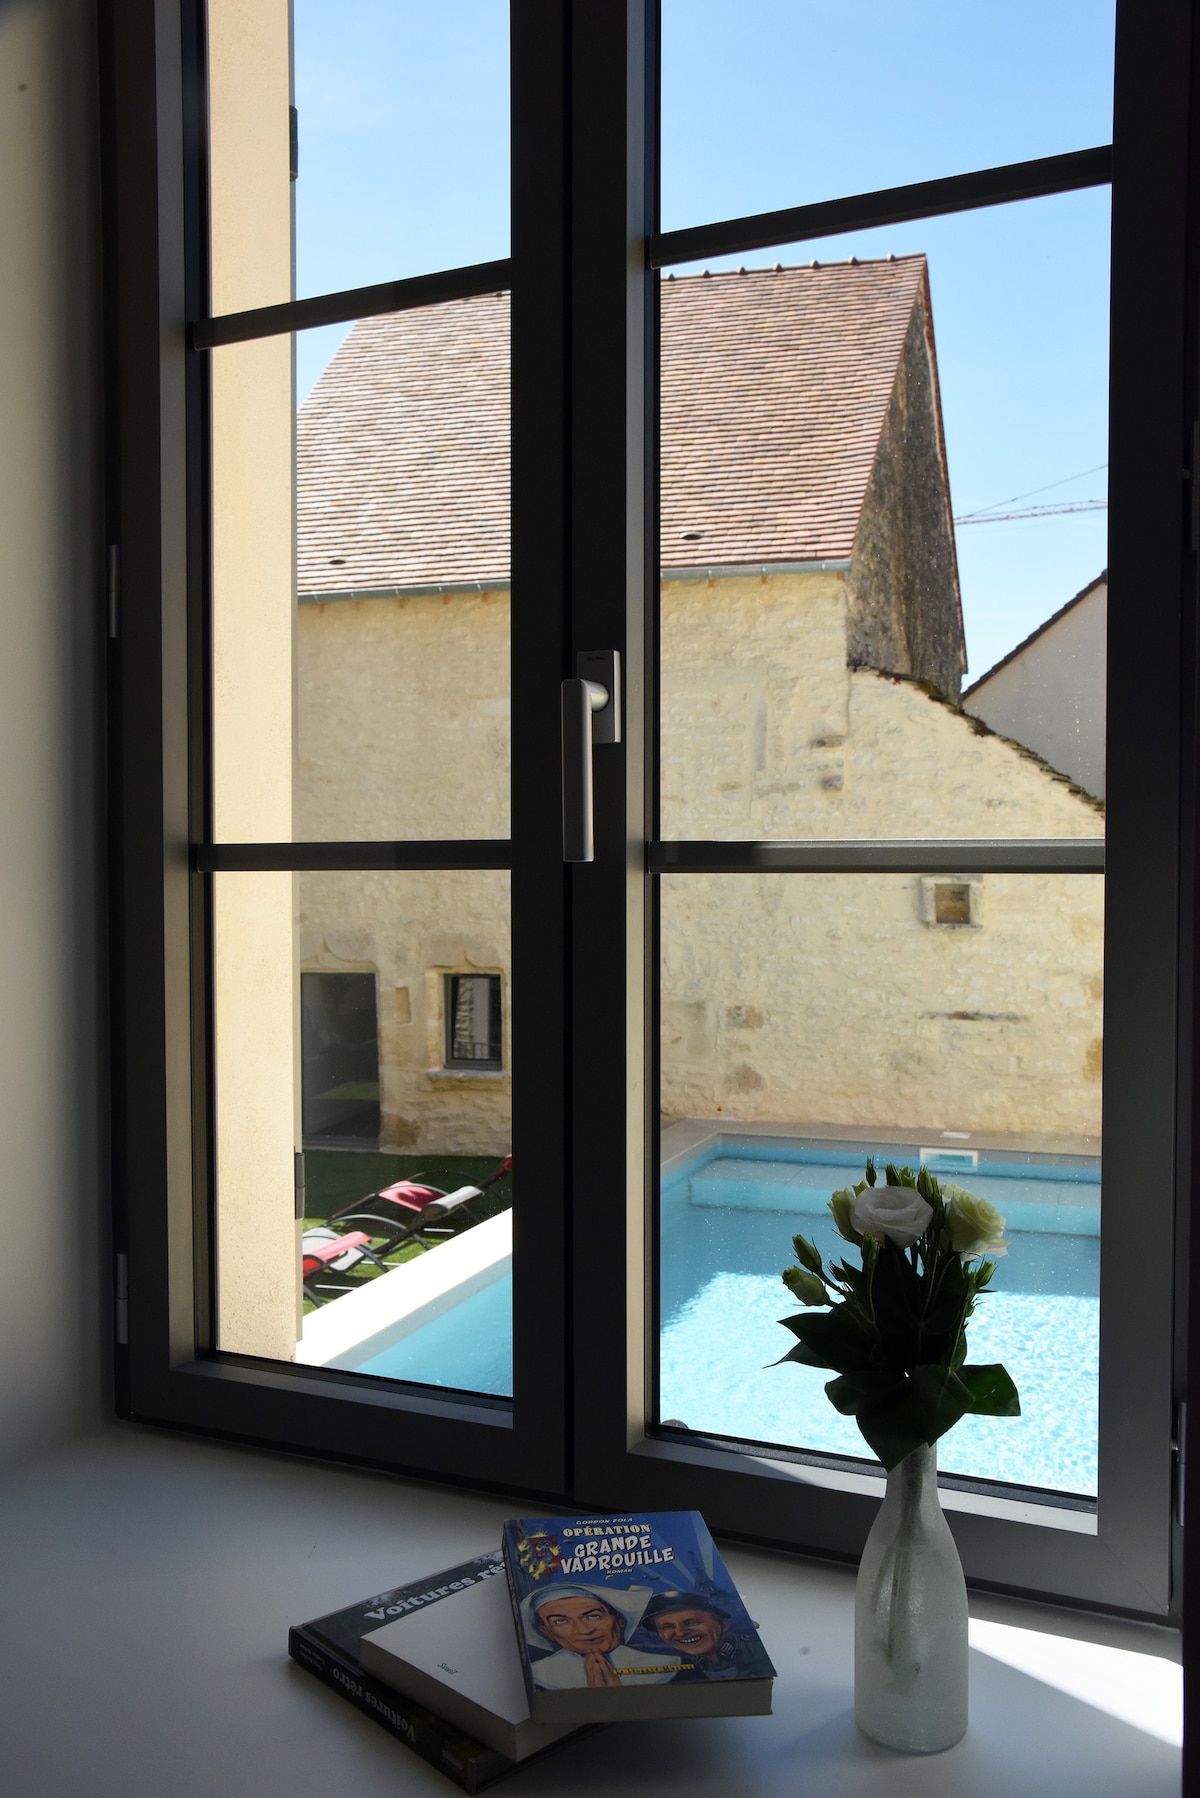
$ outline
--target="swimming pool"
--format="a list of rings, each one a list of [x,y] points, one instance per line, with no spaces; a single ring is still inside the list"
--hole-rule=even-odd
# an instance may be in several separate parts
[[[828,1259],[846,1252],[825,1209],[832,1190],[860,1179],[866,1154],[915,1165],[919,1160],[994,1202],[1009,1222],[1010,1249],[969,1330],[971,1360],[1005,1362],[1021,1393],[1023,1415],[1019,1420],[967,1418],[939,1442],[939,1466],[946,1472],[1094,1496],[1097,1461],[1100,1191],[1098,1157],[963,1153],[955,1158],[917,1143],[887,1145],[741,1137],[722,1131],[692,1154],[667,1162],[661,1184],[660,1417],[703,1433],[859,1457],[868,1453],[853,1421],[836,1413],[823,1392],[829,1373],[776,1363],[793,1341],[777,1320],[796,1309],[778,1276],[791,1259],[791,1235],[802,1229]],[[364,1344],[365,1354],[338,1360],[364,1373],[504,1397],[512,1396],[512,1275],[499,1275],[399,1338]]]
[[[853,1421],[836,1413],[822,1390],[831,1374],[794,1365],[772,1366],[792,1343],[777,1321],[796,1309],[778,1275],[792,1259],[790,1235],[801,1229],[828,1259],[846,1252],[825,1209],[831,1191],[861,1178],[865,1154],[917,1166],[922,1146],[742,1139],[724,1135],[664,1174],[661,1190],[661,1267],[660,1416],[701,1432],[855,1456],[868,1453]],[[943,1167],[927,1152],[930,1168],[994,1202],[1009,1221],[1009,1251],[969,1330],[971,1360],[1005,1362],[1021,1393],[1023,1415],[1019,1420],[967,1418],[939,1442],[939,1467],[953,1473],[1094,1496],[1097,1458],[1100,1191],[1098,1158],[980,1153],[973,1166],[962,1156]]]
[[[505,1397],[512,1397],[512,1275],[510,1271],[400,1340],[358,1364],[356,1372]]]

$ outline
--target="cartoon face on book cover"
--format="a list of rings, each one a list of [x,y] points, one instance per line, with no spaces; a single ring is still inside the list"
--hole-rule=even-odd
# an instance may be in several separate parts
[[[506,1553],[533,1685],[541,1689],[630,1686],[772,1677],[775,1672],[742,1601],[698,1512],[520,1520],[506,1524]]]

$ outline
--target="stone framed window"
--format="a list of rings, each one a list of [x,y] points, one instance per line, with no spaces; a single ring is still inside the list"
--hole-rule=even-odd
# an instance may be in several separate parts
[[[446,1069],[474,1071],[499,1071],[503,1065],[502,977],[497,973],[472,973],[448,973],[444,978],[445,1062]]]
[[[983,922],[983,884],[981,880],[957,876],[939,876],[920,880],[918,888],[919,914],[923,923],[931,927],[981,929]]]

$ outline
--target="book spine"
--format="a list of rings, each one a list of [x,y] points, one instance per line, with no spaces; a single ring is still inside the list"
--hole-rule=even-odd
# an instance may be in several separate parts
[[[503,1561],[513,1618],[522,1673],[531,1715],[536,1717],[535,1702],[535,1691],[520,1607],[520,1597],[514,1572],[515,1544],[513,1539],[514,1529],[521,1527],[510,1521],[505,1523],[502,1538]]]
[[[289,1656],[454,1782],[466,1793],[472,1796],[512,1770],[515,1764],[494,1750],[485,1750],[477,1756],[464,1756],[458,1743],[443,1732],[436,1717],[422,1707],[410,1704],[403,1696],[364,1672],[355,1662],[330,1650],[298,1626],[289,1630]]]

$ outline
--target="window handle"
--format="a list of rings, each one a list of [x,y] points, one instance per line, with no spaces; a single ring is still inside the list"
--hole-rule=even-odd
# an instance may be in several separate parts
[[[562,682],[562,792],[563,858],[565,862],[590,862],[594,860],[593,745],[620,742],[619,656],[614,651],[580,652],[577,658],[578,678]]]

